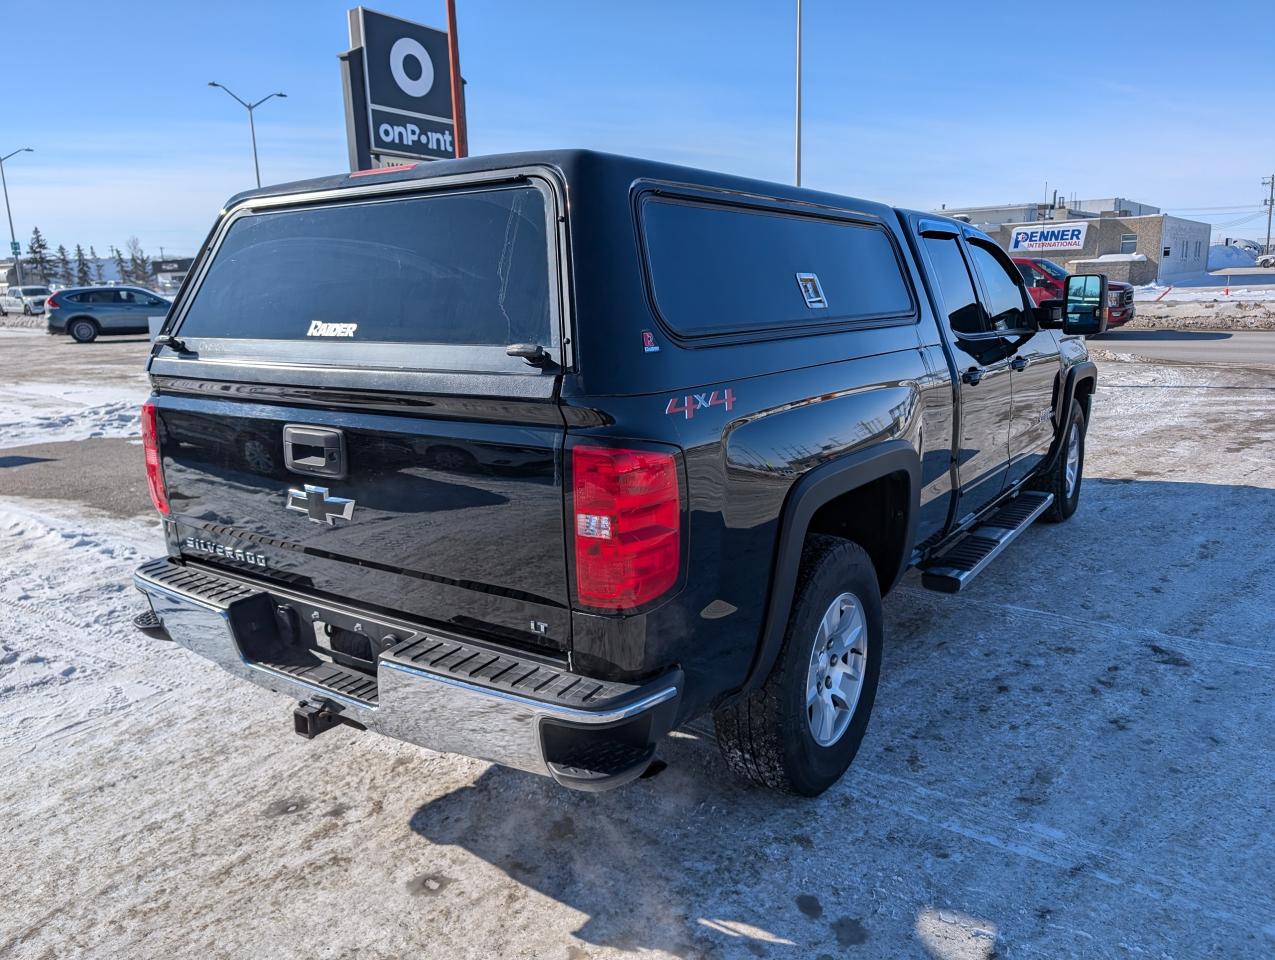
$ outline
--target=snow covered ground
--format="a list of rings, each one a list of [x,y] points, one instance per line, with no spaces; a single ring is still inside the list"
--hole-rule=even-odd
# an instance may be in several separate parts
[[[347,957],[703,958],[844,956],[960,958],[1267,957],[1275,951],[1275,719],[1270,691],[1275,672],[1275,542],[1275,370],[1103,362],[1080,510],[1066,525],[1035,527],[958,597],[930,594],[911,576],[886,600],[888,651],[876,710],[859,759],[842,783],[814,802],[780,797],[732,781],[703,737],[679,734],[660,751],[669,769],[620,791],[596,796],[566,792],[546,780],[340,728],[308,743],[290,732],[290,703],[130,627],[141,600],[127,581],[136,563],[162,550],[154,519],[114,520],[77,505],[0,497],[0,810],[6,812],[0,890],[0,958]]]
[[[1135,301],[1140,302],[1164,301],[1181,302],[1230,301],[1275,302],[1275,286],[1265,287],[1260,286],[1254,287],[1244,285],[1237,278],[1237,284],[1229,288],[1223,285],[1204,287],[1173,286],[1166,284],[1153,284],[1135,287]]]
[[[11,448],[35,443],[79,440],[97,437],[138,437],[139,431],[138,410],[150,392],[136,342],[110,340],[84,345],[34,332],[0,329],[0,448]]]

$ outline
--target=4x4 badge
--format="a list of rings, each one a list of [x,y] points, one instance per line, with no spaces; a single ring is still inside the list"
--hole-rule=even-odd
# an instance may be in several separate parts
[[[355,504],[355,500],[329,496],[328,488],[306,484],[303,490],[290,489],[287,493],[287,510],[305,513],[311,522],[334,525],[336,519],[351,520]]]

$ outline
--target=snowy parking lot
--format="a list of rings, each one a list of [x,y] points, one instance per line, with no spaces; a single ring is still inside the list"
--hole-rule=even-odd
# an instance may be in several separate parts
[[[311,742],[291,733],[291,704],[130,627],[142,603],[128,581],[135,564],[163,550],[145,493],[132,413],[145,393],[143,341],[106,341],[90,346],[0,330],[0,808],[8,813],[0,885],[0,957],[92,957],[687,957],[1269,957],[1275,954],[1275,608],[1275,367],[1102,361],[1080,510],[1068,524],[1032,529],[959,597],[926,593],[913,575],[886,599],[886,657],[876,709],[860,756],[843,781],[816,801],[779,797],[732,780],[702,730],[677,733],[661,752],[664,771],[612,794],[575,794],[532,776],[339,728]]]

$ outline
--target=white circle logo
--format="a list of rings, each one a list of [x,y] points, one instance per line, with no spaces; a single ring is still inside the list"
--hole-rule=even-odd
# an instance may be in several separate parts
[[[397,40],[393,45],[390,52],[390,70],[395,81],[404,93],[413,97],[423,97],[431,90],[434,80],[434,70],[432,62],[427,52],[421,43],[409,37],[404,37]],[[404,68],[408,57],[415,59],[420,64],[420,76],[416,79],[410,78]]]

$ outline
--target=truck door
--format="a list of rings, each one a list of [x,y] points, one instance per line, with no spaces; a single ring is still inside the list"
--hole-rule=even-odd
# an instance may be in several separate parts
[[[955,453],[959,496],[956,518],[962,521],[995,499],[1004,490],[1009,456],[1009,436],[1011,396],[1009,359],[1002,341],[989,334],[958,235],[943,224],[930,225],[921,222],[921,247],[935,281],[941,328],[955,361],[960,382],[958,388],[959,443]]]
[[[977,237],[967,237],[967,246],[974,269],[981,282],[985,321],[991,329],[1005,333],[1024,328],[1024,335],[1005,341],[1011,349],[1012,413],[1009,445],[1009,483],[1014,484],[1026,477],[1047,454],[1054,436],[1054,402],[1055,384],[1060,368],[1060,354],[1057,341],[1052,330],[1032,330],[1027,315],[1032,305],[1016,268],[995,244]]]

